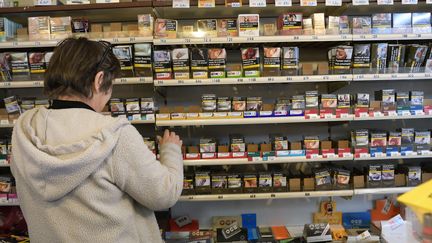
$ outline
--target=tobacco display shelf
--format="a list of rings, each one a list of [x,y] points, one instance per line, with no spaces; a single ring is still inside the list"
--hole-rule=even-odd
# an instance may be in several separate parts
[[[181,196],[179,201],[187,201],[191,202],[204,201],[226,201],[249,200],[277,199],[300,198],[309,198],[339,196],[343,197],[346,196],[353,196],[353,190],[334,190],[330,191],[312,191],[298,192],[260,193],[255,193],[233,194],[221,194],[199,195],[189,195]]]
[[[125,8],[151,7],[153,2],[149,0],[147,1],[132,2],[114,3],[109,3],[87,4],[60,5],[41,6],[19,7],[12,7],[0,8],[0,14],[17,14],[43,12],[71,11],[90,10],[116,9]]]
[[[358,189],[354,189],[354,195],[381,195],[398,194],[405,193],[413,189],[415,187],[394,187],[390,188],[370,188]]]
[[[10,164],[6,164],[2,163],[1,165],[0,163],[0,167],[10,167]]]
[[[54,47],[62,40],[49,40],[31,41],[25,40],[27,41],[21,41],[17,40],[19,41],[14,41],[0,42],[0,49],[7,49],[30,48],[53,47]],[[98,41],[100,40],[107,41],[113,44],[123,44],[146,43],[152,43],[154,38],[150,37],[140,37],[136,36],[138,37],[124,37],[102,38],[96,38],[98,39],[90,38],[90,39]]]
[[[19,202],[0,202],[0,207],[11,206],[19,206]]]
[[[0,89],[22,88],[39,88],[44,86],[44,85],[43,81],[39,80],[34,80],[36,81],[16,81],[0,82]],[[113,84],[118,85],[140,84],[152,84],[154,80],[150,77],[130,77],[128,78],[123,78],[115,79],[113,83]]]
[[[353,34],[352,36],[352,40],[355,41],[380,41],[401,40],[423,40],[432,39],[432,33],[394,33],[390,34]]]
[[[255,159],[249,162],[248,158],[236,158],[214,159],[184,159],[184,166],[200,166],[223,165],[241,165],[250,164],[254,165],[259,164],[265,164],[288,163],[296,163],[319,162],[325,162],[348,161],[373,161],[388,160],[411,159],[419,159],[432,158],[432,154],[430,155],[414,155],[400,156],[402,155],[395,156],[373,157],[369,156],[366,158],[355,158],[353,154],[343,157],[338,157],[336,156],[332,157],[324,158],[320,155],[316,157],[312,158],[306,158],[306,156],[277,157],[272,158],[260,159]]]
[[[311,162],[317,162],[340,161],[346,161],[353,160],[353,155],[341,158],[337,157],[329,158],[324,158],[320,156],[316,158],[307,159],[306,156],[279,157],[270,158],[263,160],[248,161],[248,158],[243,158],[221,159],[198,159],[194,160],[190,159],[184,159],[184,166],[192,166],[215,165],[228,165],[261,164],[267,164],[288,163]]]
[[[334,114],[332,117],[318,118],[320,117],[307,119],[303,116],[278,117],[274,117],[244,118],[218,118],[196,119],[167,120],[156,119],[156,126],[165,126],[169,127],[180,126],[197,126],[220,125],[239,125],[262,124],[306,123],[325,122],[338,122],[361,121],[397,120],[418,119],[431,119],[432,115],[401,115],[393,116],[359,117],[355,117],[352,113],[338,118]]]
[[[431,79],[432,75],[432,73],[385,73],[383,74],[378,73],[374,74],[354,74],[353,77],[353,81],[376,81],[389,80],[387,81],[396,80],[420,80]]]
[[[165,45],[202,44],[224,44],[247,43],[275,43],[298,42],[332,42],[351,41],[352,39],[351,34],[342,34],[338,35],[298,35],[276,36],[262,36],[240,37],[207,37],[179,38],[171,39],[167,38],[155,39],[153,41],[154,45]]]
[[[241,84],[260,84],[283,83],[300,83],[323,82],[345,82],[352,81],[352,77],[351,73],[346,75],[313,75],[291,76],[260,77],[252,78],[243,77],[241,78],[221,78],[199,79],[184,79],[176,80],[178,79],[160,80],[154,80],[154,86],[186,86],[213,85],[218,85]]]
[[[14,124],[10,123],[7,124],[3,123],[4,124],[0,124],[0,128],[13,128],[14,126]]]
[[[155,122],[155,120],[135,120],[131,121],[131,124],[135,125],[144,124],[154,124]],[[10,123],[7,124],[5,123],[1,124],[0,123],[0,128],[13,128],[14,126],[14,124]],[[1,168],[1,164],[0,166]]]

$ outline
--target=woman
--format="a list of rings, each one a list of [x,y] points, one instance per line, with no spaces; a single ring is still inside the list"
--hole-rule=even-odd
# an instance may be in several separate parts
[[[146,146],[137,130],[124,119],[107,117],[98,113],[102,110],[111,96],[113,79],[119,75],[120,65],[113,53],[109,43],[90,41],[84,38],[74,39],[70,38],[61,43],[55,50],[45,77],[45,90],[50,97],[54,99],[50,108],[36,108],[21,115],[15,126],[12,139],[13,151],[12,172],[15,177],[20,204],[29,228],[30,238],[32,242],[153,242],[162,242],[153,211],[169,208],[177,201],[181,193],[183,182],[183,170],[181,151],[181,140],[172,132],[166,131],[162,138],[158,137],[160,148],[160,162],[156,160],[155,156]]]

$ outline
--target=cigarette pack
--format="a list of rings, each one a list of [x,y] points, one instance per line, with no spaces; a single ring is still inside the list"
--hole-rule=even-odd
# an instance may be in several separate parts
[[[337,106],[337,96],[334,94],[322,94],[321,97],[321,103],[323,108],[336,108]]]
[[[14,80],[20,80],[28,76],[30,72],[30,70],[27,53],[25,52],[11,52],[13,53],[9,53],[10,58],[10,62],[12,73]]]
[[[387,146],[387,133],[385,132],[372,132],[370,133],[371,139],[370,146],[373,147],[383,147]]]
[[[70,16],[66,17],[52,17],[50,18],[50,22],[51,38],[54,39],[63,39],[69,37],[72,33],[71,20],[72,20]]]
[[[242,191],[242,178],[240,174],[228,174],[227,178],[228,182],[228,191],[231,193],[241,193]]]
[[[225,0],[225,6],[228,7],[241,7],[242,5],[242,0]]]
[[[216,140],[213,138],[201,138],[200,141],[200,153],[216,153]]]
[[[226,77],[226,71],[225,73],[226,66],[226,62],[227,54],[225,48],[210,48],[212,49],[208,49],[208,58],[209,56],[208,66],[209,70],[210,78],[222,78]]]
[[[134,44],[134,58],[133,60],[135,73],[137,76],[144,77],[152,77],[152,58],[151,56],[152,52],[152,48],[151,44],[147,43],[144,43],[140,44]]]
[[[154,29],[154,37],[157,38],[177,38],[177,25],[178,25],[176,20],[165,19],[161,19],[159,18],[155,20]]]
[[[422,170],[420,166],[409,166],[408,169],[408,175],[407,186],[415,186],[421,183],[421,178]]]
[[[389,71],[394,72],[398,72],[400,68],[404,66],[405,54],[405,45],[397,44],[389,44],[388,47],[388,61],[387,65],[389,69]]]
[[[395,165],[391,164],[385,164],[383,165],[382,166],[382,184],[387,187],[390,186],[394,186],[395,174]]]
[[[224,193],[226,188],[227,188],[227,176],[228,175],[220,173],[222,174],[213,173],[211,177],[211,183],[212,193],[218,194],[223,193]]]
[[[423,106],[424,102],[424,92],[422,91],[410,91],[410,101],[411,105],[416,106]]]
[[[298,72],[299,66],[299,48],[297,47],[283,47],[282,71],[284,75],[290,75],[288,74],[294,75]]]
[[[22,112],[20,107],[18,103],[17,97],[15,96],[11,96],[3,99],[5,105],[6,111],[9,114],[21,114]]]
[[[356,96],[356,106],[359,107],[369,107],[370,99],[370,95],[366,93],[358,93]]]
[[[318,91],[306,91],[305,94],[305,107],[308,108],[318,108],[319,104],[319,98]]]
[[[260,35],[259,30],[259,15],[257,14],[239,14],[238,16],[238,20],[239,36],[243,37],[246,36],[258,36]]]
[[[335,33],[339,33],[340,23],[340,16],[328,16],[328,20],[327,29],[328,29]]]
[[[190,78],[190,64],[189,53],[188,48],[177,48],[172,50],[171,54],[172,58],[172,67],[175,79],[186,79]]]
[[[3,81],[12,81],[12,66],[11,61],[12,59],[10,54],[8,53],[0,53],[0,63],[1,67],[0,71],[2,78]]]
[[[333,68],[336,70],[346,70],[351,68],[352,61],[353,47],[351,46],[339,46],[334,49],[336,49],[335,60],[334,58]]]
[[[303,28],[304,34],[313,34],[313,25],[312,18],[304,18],[303,21]]]
[[[252,48],[243,48],[241,49],[242,55],[242,60],[244,75],[246,77],[259,77],[260,75],[260,57],[259,48],[254,48],[250,47]]]
[[[402,142],[401,133],[399,132],[391,132],[389,133],[388,144],[390,146],[401,146]]]
[[[258,184],[258,179],[256,174],[252,173],[245,173],[243,176],[244,188],[244,192],[247,193],[252,193],[256,192]]]
[[[315,181],[316,187],[318,190],[322,190],[331,189],[332,182],[331,177],[330,171],[327,169],[322,169],[315,172]]]
[[[150,114],[154,113],[155,107],[153,98],[141,98],[140,101],[140,109],[142,114]]]
[[[246,111],[261,111],[262,107],[262,97],[247,97],[246,104]]]
[[[431,13],[429,12],[415,12],[417,13],[412,13],[412,27],[415,28],[430,28],[431,26]]]
[[[408,111],[410,106],[409,97],[409,93],[407,92],[397,92],[396,95],[396,103],[398,108],[396,109],[401,110],[408,109]]]
[[[378,187],[381,185],[382,175],[382,166],[380,165],[369,165],[368,168],[368,183],[369,187]]]
[[[273,142],[275,151],[288,150],[288,141],[286,137],[282,136],[278,136],[276,135],[271,138]]]
[[[345,15],[341,16],[340,15],[339,24],[340,22],[339,29],[341,34],[348,34],[350,30],[349,19],[349,17]]]
[[[109,104],[109,109],[111,113],[113,116],[117,116],[126,114],[126,110],[125,105],[123,99],[115,98],[111,98]]]
[[[361,130],[356,130],[354,136],[355,134],[355,142],[356,146],[368,146],[369,144],[369,131],[366,129],[359,129]]]
[[[206,194],[207,194],[211,192],[211,181],[210,172],[196,172],[195,175],[195,189],[197,193]]]
[[[153,16],[150,14],[145,14],[141,15],[138,15],[138,30],[141,36],[151,36],[153,35],[153,31],[154,21]]]
[[[336,188],[339,189],[348,189],[349,187],[350,179],[351,175],[350,171],[342,169],[338,169],[334,171],[334,176],[335,180],[334,183]]]
[[[235,111],[245,111],[246,109],[246,98],[242,97],[233,97],[232,102],[232,110]]]
[[[415,131],[415,138],[414,143],[418,145],[429,145],[431,140],[431,135],[430,131]]]
[[[379,69],[377,70],[382,70],[386,68],[387,66],[387,54],[388,44],[386,43],[376,43],[372,44],[372,53],[371,57],[372,63],[372,68]]]
[[[373,33],[391,33],[392,23],[392,14],[390,13],[379,13],[377,14],[373,14],[372,17],[372,23]]]
[[[410,13],[393,13],[393,29],[396,29],[397,32],[399,28],[402,32],[403,31],[412,27],[412,14]]]
[[[141,120],[141,116],[139,116],[139,119],[136,119],[134,115],[139,115],[141,111],[140,106],[140,102],[139,104],[140,99],[138,98],[127,98],[125,101],[126,110],[127,116],[129,120]]]
[[[304,139],[304,147],[307,149],[319,149],[319,137],[317,136],[305,136]]]
[[[381,101],[383,106],[394,105],[395,103],[395,90],[393,89],[387,89],[383,90],[377,91],[375,93],[375,99]]]
[[[305,96],[301,95],[294,95],[291,100],[291,108],[294,110],[304,110],[305,108]]]
[[[236,36],[238,36],[238,31],[237,20],[235,19],[218,19],[217,31],[217,35],[220,37],[231,36],[231,37]]]
[[[231,152],[246,152],[246,146],[245,141],[243,136],[239,135],[231,135],[230,138],[230,148]]]
[[[411,45],[407,45],[407,50],[405,67],[406,67],[412,72],[418,72],[420,67],[423,66],[423,65],[426,55],[428,48],[428,46],[422,45],[413,44]]]
[[[367,16],[361,16],[359,17],[353,17],[352,20],[352,25],[353,33],[358,34],[366,33],[370,33],[371,31],[371,17]]]
[[[122,76],[128,77],[132,77],[134,76],[132,52],[132,46],[130,45],[120,45],[118,46],[114,46],[113,48],[113,52],[114,54],[120,62]]]
[[[201,105],[203,113],[204,112],[215,112],[217,107],[217,99],[215,94],[206,94],[202,95],[202,105]]]
[[[215,19],[206,19],[204,20],[197,20],[197,29],[199,33],[203,33],[205,36],[212,37],[216,37],[217,35],[217,20]]]
[[[49,40],[50,38],[50,17],[46,16],[41,16],[37,17],[29,17],[28,19],[28,23],[29,39],[32,40]]]
[[[281,62],[281,48],[279,47],[264,47],[264,57],[263,72],[263,76],[280,76]]]
[[[196,79],[197,78],[208,78],[208,64],[209,60],[208,55],[208,50],[205,48],[192,48],[191,51],[191,62],[192,78]]]
[[[231,98],[229,97],[218,97],[217,100],[217,111],[220,112],[227,112],[231,111]]]
[[[319,32],[325,30],[325,14],[323,13],[314,13],[312,16],[313,23],[313,27],[315,31],[315,34],[319,34],[324,32]]]
[[[172,67],[171,69],[172,63],[171,55],[170,51],[166,50],[155,50],[153,53],[154,57],[154,61],[153,66],[154,64],[155,79],[171,79],[172,77]]]
[[[287,178],[285,174],[279,172],[275,172],[274,174],[273,172],[273,188],[275,192],[282,192],[287,191]]]
[[[300,34],[301,34],[302,27],[303,17],[302,13],[288,13],[280,15],[277,21],[277,26],[279,33],[279,35]]]
[[[75,33],[88,33],[90,30],[90,26],[89,21],[88,19],[84,17],[79,17],[81,18],[73,18],[72,21],[72,32]]]
[[[34,108],[35,108],[35,99],[33,98],[28,98],[26,99],[21,99],[21,104],[20,106],[23,113],[26,111],[30,110]]]
[[[371,45],[369,44],[355,44],[354,47],[353,68],[370,68],[371,66]]]
[[[349,94],[338,94],[337,97],[337,108],[350,108],[351,106],[351,95]]]
[[[259,176],[258,191],[261,192],[271,192],[272,190],[273,181],[272,180],[272,174],[269,172],[261,172],[260,174],[259,172]]]
[[[410,144],[414,143],[414,128],[402,128],[401,131],[401,143],[404,144]]]

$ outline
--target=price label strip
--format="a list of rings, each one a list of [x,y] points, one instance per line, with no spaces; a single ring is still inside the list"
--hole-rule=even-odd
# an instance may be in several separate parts
[[[190,1],[188,0],[173,0],[172,3],[172,8],[190,8]]]
[[[353,0],[353,4],[354,6],[369,5],[369,0]]]
[[[292,6],[292,0],[276,0],[275,2],[275,6],[277,7]]]
[[[250,0],[249,2],[249,6],[252,7],[266,7],[266,0]]]

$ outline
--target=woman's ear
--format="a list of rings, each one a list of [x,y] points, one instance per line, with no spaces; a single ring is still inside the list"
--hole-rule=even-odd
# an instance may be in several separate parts
[[[102,90],[101,89],[104,79],[104,73],[103,71],[99,71],[95,76],[94,83],[94,89],[96,93],[98,93]]]

